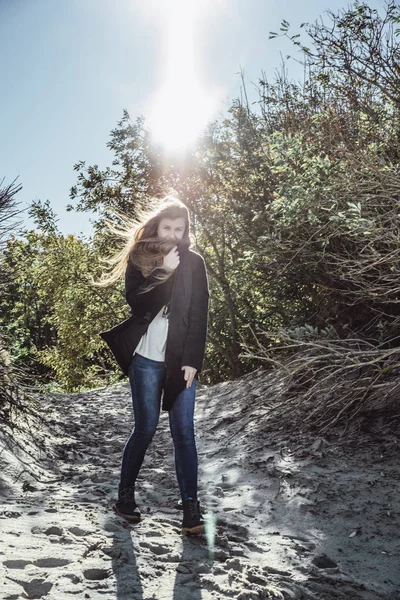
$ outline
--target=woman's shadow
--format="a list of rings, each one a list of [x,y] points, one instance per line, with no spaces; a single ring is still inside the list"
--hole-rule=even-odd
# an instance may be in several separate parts
[[[117,586],[116,595],[116,600],[143,600],[144,596],[132,540],[132,529],[129,525],[113,533],[112,548],[110,552],[112,560],[112,567]],[[199,538],[192,538],[184,536],[182,540],[182,554],[176,570],[173,593],[171,600],[201,600],[201,585],[199,581],[197,572],[194,568],[200,561],[207,562],[208,552]]]
[[[111,553],[112,561],[112,567],[117,584],[116,597],[119,600],[143,600],[143,591],[136,561],[135,552],[132,541],[132,528],[128,525],[114,533]]]
[[[177,567],[172,600],[201,600],[201,585],[198,579],[197,572],[193,569],[193,565],[198,564],[199,561],[204,561],[208,554],[200,538],[192,538],[184,536],[182,539],[182,555],[178,566]]]

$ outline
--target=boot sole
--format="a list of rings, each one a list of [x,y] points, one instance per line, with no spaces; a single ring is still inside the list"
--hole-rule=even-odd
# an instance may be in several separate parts
[[[121,512],[114,505],[113,509],[115,513],[119,516],[123,518],[131,523],[136,523],[140,522],[141,518],[141,516],[139,513],[131,515],[125,514]]]
[[[184,535],[196,535],[204,533],[204,526],[205,525],[201,524],[190,528],[186,527],[181,529],[181,534]]]

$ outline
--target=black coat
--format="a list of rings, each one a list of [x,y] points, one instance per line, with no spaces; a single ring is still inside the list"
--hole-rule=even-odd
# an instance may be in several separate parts
[[[132,313],[130,318],[108,331],[100,334],[109,346],[122,370],[127,375],[134,351],[151,322],[165,304],[171,299],[165,358],[166,376],[164,384],[163,409],[169,410],[178,395],[185,387],[183,366],[191,366],[197,370],[196,377],[202,368],[205,349],[207,326],[209,295],[207,276],[203,258],[195,252],[188,249],[184,243],[179,243],[178,248],[181,262],[173,275],[164,283],[147,292],[141,293],[157,280],[157,275],[162,269],[155,269],[149,277],[145,278],[139,270],[129,263],[125,275],[125,294]]]

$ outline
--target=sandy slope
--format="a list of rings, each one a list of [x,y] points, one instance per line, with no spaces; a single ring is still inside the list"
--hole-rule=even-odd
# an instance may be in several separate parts
[[[128,384],[46,400],[44,408],[51,421],[39,431],[37,423],[30,422],[31,433],[2,431],[0,495],[0,554],[3,565],[0,597],[8,600],[23,598],[100,598],[124,600],[178,600],[287,598],[292,599],[400,599],[400,540],[398,532],[400,471],[397,438],[363,433],[353,437],[351,443],[312,438],[268,423],[268,408],[275,393],[261,369],[237,381],[210,387],[198,386],[197,433],[200,464],[200,497],[208,518],[208,536],[183,538],[179,535],[181,516],[176,504],[178,494],[166,414],[162,414],[159,429],[141,473],[138,496],[143,514],[142,523],[131,527],[110,510],[116,494],[122,448],[132,424]]]

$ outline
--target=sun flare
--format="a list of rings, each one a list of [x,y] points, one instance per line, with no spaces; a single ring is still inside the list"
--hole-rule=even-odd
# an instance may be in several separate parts
[[[209,121],[215,114],[222,96],[218,91],[207,89],[201,79],[198,51],[196,47],[199,23],[211,8],[211,3],[207,0],[200,1],[170,0],[164,4],[164,9],[159,16],[165,21],[164,38],[159,44],[163,50],[162,75],[160,84],[151,100],[148,118],[154,141],[163,147],[165,151],[174,153],[183,152],[194,142]]]

